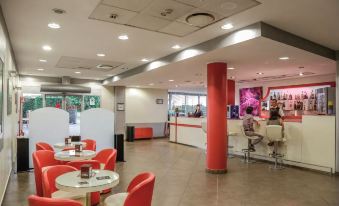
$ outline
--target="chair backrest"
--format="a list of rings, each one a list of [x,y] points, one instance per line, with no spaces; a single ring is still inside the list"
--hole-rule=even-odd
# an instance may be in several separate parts
[[[147,206],[151,206],[152,199],[155,180],[155,178],[154,174],[150,173],[142,173],[138,175],[130,182],[130,183],[127,190],[128,194],[128,195],[124,203],[124,206],[134,206],[138,205]]]
[[[73,200],[63,199],[55,199],[43,197],[36,196],[34,195],[30,195],[28,198],[28,200],[29,206],[66,206],[81,206],[83,205],[79,202]]]
[[[82,140],[81,142],[85,142],[86,144],[85,148],[83,149],[88,150],[96,151],[96,141],[91,139],[84,139],[86,140]]]
[[[37,143],[36,144],[36,151],[43,150],[45,150],[54,151],[53,147],[47,143],[43,142],[39,142]]]
[[[103,164],[105,164],[105,170],[109,170],[114,171],[115,167],[116,160],[117,154],[117,150],[115,149],[111,149],[112,148],[108,149],[104,149],[98,152],[96,156],[92,159],[95,160],[96,160]]]
[[[266,127],[266,137],[271,141],[282,141],[283,136],[282,135],[282,126],[278,125],[269,125],[267,126]]]
[[[66,165],[60,165],[56,166],[52,166],[47,169],[43,172],[43,177],[42,181],[43,185],[43,189],[44,197],[48,197],[51,198],[53,193],[58,190],[55,185],[55,179],[59,176],[65,173],[70,172],[76,171],[77,169],[73,167]]]
[[[39,150],[32,153],[33,163],[34,169],[36,188],[36,194],[39,196],[43,196],[42,181],[42,171],[43,167],[52,166],[61,164],[61,162],[57,160],[54,159],[54,153],[53,151],[45,150]]]
[[[71,166],[77,169],[78,170],[80,170],[81,166],[85,164],[90,164],[92,167],[92,169],[100,169],[100,162],[96,160],[81,160],[77,161],[72,161],[67,163],[66,165]]]

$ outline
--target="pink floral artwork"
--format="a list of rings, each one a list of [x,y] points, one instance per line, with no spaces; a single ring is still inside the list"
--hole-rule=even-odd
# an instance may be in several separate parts
[[[244,88],[240,89],[240,116],[244,116],[246,113],[246,108],[250,106],[253,107],[253,113],[251,113],[255,116],[259,116],[260,102],[261,97],[262,99],[262,87],[254,87],[252,88]]]

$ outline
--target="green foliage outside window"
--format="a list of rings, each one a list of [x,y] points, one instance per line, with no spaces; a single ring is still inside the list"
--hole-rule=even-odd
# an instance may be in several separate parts
[[[62,96],[46,95],[45,99],[46,103],[46,107],[56,107],[57,103],[60,107],[61,108],[63,98]]]
[[[33,111],[35,110],[43,107],[43,100],[41,96],[36,96],[38,97],[26,97],[24,98],[23,111],[23,118],[27,118],[28,116],[28,111]]]
[[[94,108],[100,108],[100,96],[94,96],[86,95],[88,96],[84,96],[84,110],[86,110]]]

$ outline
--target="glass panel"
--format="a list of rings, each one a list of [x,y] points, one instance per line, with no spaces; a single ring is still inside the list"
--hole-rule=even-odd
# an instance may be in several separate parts
[[[201,104],[201,111],[204,113],[202,114],[206,116],[207,112],[207,100],[206,96],[200,96],[199,99],[200,97],[199,102],[200,106]]]
[[[100,108],[100,96],[84,96],[84,110],[87,110],[93,108]]]
[[[62,105],[63,97],[62,95],[46,95],[45,98],[46,103],[46,107],[53,107],[62,109]]]
[[[184,116],[186,112],[185,111],[185,95],[182,95],[172,94],[170,106],[170,115],[174,115],[175,113],[175,109],[178,108],[179,112],[179,116]]]
[[[43,107],[43,99],[41,94],[23,94],[24,99],[23,108],[23,118],[28,118],[30,112]]]
[[[186,113],[194,113],[195,109],[195,106],[199,103],[198,98],[198,96],[191,96],[187,95],[186,98]]]
[[[66,109],[66,110],[69,114],[69,123],[70,123],[69,127],[70,131],[70,135],[79,135],[80,133],[80,113],[82,109],[82,96],[70,95],[66,96],[65,95]]]

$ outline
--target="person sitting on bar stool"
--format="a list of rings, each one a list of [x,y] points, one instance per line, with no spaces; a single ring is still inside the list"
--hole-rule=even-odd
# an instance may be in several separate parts
[[[251,141],[250,150],[250,151],[255,152],[255,148],[254,145],[255,145],[262,141],[264,137],[254,131],[254,124],[255,122],[257,126],[260,126],[259,122],[255,120],[254,119],[252,114],[253,110],[253,107],[250,106],[246,108],[246,114],[243,118],[243,126],[245,135],[251,137],[257,137],[257,138]]]

